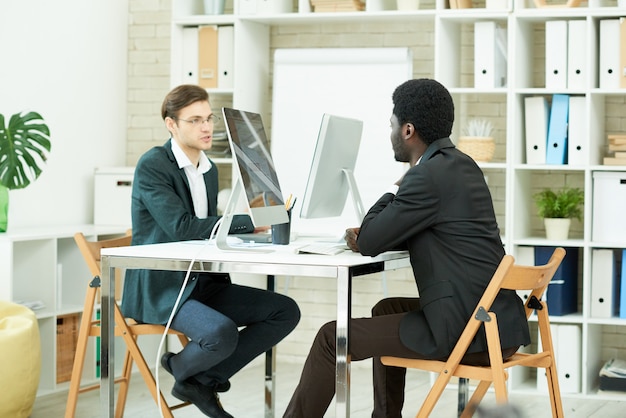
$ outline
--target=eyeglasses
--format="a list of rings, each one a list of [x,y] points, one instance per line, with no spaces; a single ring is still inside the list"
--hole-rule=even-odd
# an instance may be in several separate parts
[[[219,121],[219,117],[217,115],[211,114],[207,119],[203,119],[199,117],[191,118],[193,119],[188,119],[174,118],[174,119],[186,122],[190,124],[195,127],[197,127],[201,126],[205,122],[209,124],[209,125],[213,125]]]

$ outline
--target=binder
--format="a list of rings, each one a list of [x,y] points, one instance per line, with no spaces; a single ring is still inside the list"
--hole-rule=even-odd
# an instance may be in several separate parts
[[[549,114],[549,109],[547,99],[542,96],[537,96],[533,97],[525,97],[525,132],[526,154],[526,164],[546,164],[546,150]]]
[[[619,88],[620,84],[620,79],[618,70],[620,63],[620,19],[602,19],[600,23],[599,56],[599,87],[602,89],[612,89]]]
[[[561,393],[579,393],[581,387],[582,343],[581,330],[578,325],[560,324],[551,324],[550,327],[552,338],[553,349],[556,357],[558,378]],[[538,370],[537,375],[537,389],[541,392],[547,392],[547,380],[545,376],[545,370]],[[539,345],[542,338],[538,337]]]
[[[586,55],[587,51],[587,24],[585,20],[570,20],[568,23],[568,33],[567,40],[568,44],[567,53],[567,87],[570,89],[584,89],[587,85],[587,80],[588,76]]]
[[[620,294],[619,317],[622,318],[626,318],[626,249],[622,250],[621,264],[620,273],[621,271],[620,286]]]
[[[546,88],[551,89],[563,89],[567,88],[567,67],[568,59],[567,55],[568,45],[568,25],[567,21],[560,20],[545,22],[545,53],[546,57],[545,64],[545,68],[546,72],[545,81]]]
[[[548,137],[546,153],[546,163],[554,165],[567,164],[567,139],[569,104],[569,96],[561,94],[553,95],[549,121],[548,130]]]
[[[182,31],[182,36],[183,48],[182,50],[181,77],[182,84],[198,84],[198,38],[199,36],[197,27],[185,27]]]
[[[200,26],[198,30],[198,60],[199,64],[198,69],[198,84],[205,88],[218,88],[218,70],[217,68],[218,54],[217,50],[218,46],[218,30],[216,26]]]
[[[566,248],[566,254],[561,264],[557,270],[547,289],[545,297],[548,307],[548,311],[551,316],[563,316],[577,311],[578,271],[578,247]],[[535,249],[535,265],[542,265],[547,263],[555,248],[548,246],[537,246]]]
[[[586,100],[585,96],[570,96],[569,101],[569,107],[567,149],[567,161],[569,165],[585,165],[589,157],[589,137],[587,128],[586,105]]]
[[[519,265],[531,266],[535,265],[534,258],[534,247],[530,246],[518,246],[515,252],[515,263]],[[531,292],[527,290],[518,290],[517,293],[520,298],[521,298],[523,303],[526,303]]]
[[[492,21],[475,22],[474,32],[475,44],[474,74],[475,88],[494,88],[506,86],[507,58],[507,43],[506,28]]]
[[[622,88],[626,88],[626,18],[622,17],[620,19],[620,68],[619,72],[620,86]]]
[[[218,88],[231,89],[234,85],[233,81],[234,56],[234,26],[219,26],[218,29],[217,65],[218,71]]]
[[[617,312],[616,293],[619,276],[616,276],[614,253],[613,249],[593,249],[592,254],[591,298],[590,313],[592,318],[610,318]]]

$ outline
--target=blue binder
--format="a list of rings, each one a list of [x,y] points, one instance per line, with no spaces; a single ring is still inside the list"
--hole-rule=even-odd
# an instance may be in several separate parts
[[[615,277],[615,281],[618,283],[621,283],[618,290],[619,296],[619,318],[626,318],[626,249],[622,249],[621,266],[621,277]]]
[[[548,139],[546,153],[546,164],[560,165],[567,163],[567,145],[568,127],[569,105],[569,96],[561,94],[554,94],[552,100],[548,130]]]
[[[544,298],[547,302],[549,314],[553,316],[560,316],[569,314],[577,311],[578,275],[578,248],[565,248],[566,254],[549,285]],[[535,265],[541,265],[546,264],[556,247],[535,247]]]

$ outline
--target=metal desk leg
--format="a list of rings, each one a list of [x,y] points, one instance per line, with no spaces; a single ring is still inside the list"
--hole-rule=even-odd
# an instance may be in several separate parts
[[[351,273],[348,268],[339,268],[337,280],[337,315],[336,338],[336,418],[347,418],[350,414],[350,359],[348,355],[348,346],[349,320],[351,316]]]
[[[469,382],[467,378],[459,378],[458,385],[458,416],[460,417],[465,408],[467,404],[468,398],[468,394]]]
[[[111,280],[114,276],[114,268],[111,268],[108,257],[102,257],[101,262],[101,319],[100,330],[101,334],[100,343],[100,350],[101,354],[100,365],[101,380],[100,381],[100,400],[102,417],[114,418],[114,400],[115,396],[114,379],[115,375],[114,366],[114,319],[113,300],[115,293],[115,280]]]
[[[265,418],[274,418],[275,406],[275,378],[276,348],[274,346],[266,352],[265,363]],[[267,290],[271,291],[275,291],[275,275],[267,275]]]

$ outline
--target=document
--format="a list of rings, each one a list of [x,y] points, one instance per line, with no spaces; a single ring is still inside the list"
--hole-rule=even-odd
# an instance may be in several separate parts
[[[525,131],[526,153],[526,163],[530,165],[535,164],[546,164],[546,150],[549,115],[549,109],[547,100],[544,96],[525,97]]]
[[[612,89],[619,88],[620,84],[620,78],[618,69],[620,64],[620,19],[602,19],[600,23],[599,56],[599,87],[602,89]]]
[[[567,85],[568,89],[583,89],[587,87],[588,83],[588,77],[586,53],[587,51],[587,22],[584,20],[568,20],[568,33],[567,40],[568,44],[567,53]]]
[[[619,278],[615,270],[614,250],[610,249],[592,249],[592,256],[591,296],[591,305],[590,309],[591,317],[596,318],[610,318],[617,313],[616,294],[616,290],[618,290]]]
[[[569,105],[569,96],[561,94],[554,94],[552,100],[548,130],[548,139],[546,153],[546,163],[556,165],[567,164],[567,139],[568,127]]]
[[[586,165],[588,161],[590,148],[589,143],[589,137],[587,125],[586,106],[586,96],[569,96],[569,103],[568,129],[567,140],[567,161],[568,165]]]
[[[545,49],[546,61],[545,59],[546,71],[545,84],[547,89],[563,89],[567,88],[567,67],[568,59],[567,55],[568,51],[568,25],[567,21],[561,20],[545,22]]]
[[[198,84],[205,88],[218,88],[218,70],[217,68],[218,54],[217,50],[218,46],[218,31],[217,26],[211,26],[201,26],[198,30],[198,60],[199,64],[198,73]]]
[[[218,31],[218,55],[217,59],[218,73],[218,87],[221,89],[232,89],[234,85],[233,73],[234,63],[234,27],[229,25],[227,26],[219,26]]]
[[[506,87],[507,59],[507,41],[506,28],[493,21],[483,21],[475,23],[474,33],[475,41],[474,78],[475,84],[475,88],[483,88],[488,89],[502,87]]]
[[[578,325],[560,324],[550,324],[554,353],[557,360],[557,367],[558,379],[561,393],[576,393],[580,392],[581,382],[581,366],[582,362],[581,345],[581,329]],[[537,389],[541,392],[547,393],[547,381],[545,373],[545,369],[537,369]],[[539,344],[541,344],[541,338],[539,338]]]
[[[578,273],[578,247],[570,247],[566,249],[566,254],[561,264],[555,273],[547,289],[545,297],[548,307],[548,311],[551,316],[563,316],[577,311]],[[535,249],[535,265],[542,265],[547,263],[555,248],[550,246],[537,246]]]

